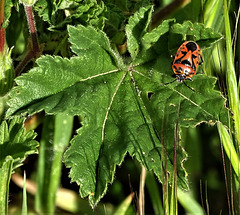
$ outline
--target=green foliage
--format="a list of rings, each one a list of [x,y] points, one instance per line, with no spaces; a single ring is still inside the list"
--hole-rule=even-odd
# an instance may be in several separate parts
[[[35,9],[37,10],[39,15],[42,19],[50,24],[49,30],[60,30],[66,28],[66,24],[90,24],[100,29],[103,29],[104,25],[106,19],[104,13],[106,9],[104,4],[102,1],[99,5],[96,0],[78,1],[72,1],[66,0],[57,2],[53,1],[52,2],[43,0],[39,0],[35,5]]]
[[[141,8],[139,12],[130,18],[129,23],[126,27],[127,37],[127,42],[131,58],[121,58],[111,47],[110,42],[105,33],[92,27],[85,27],[81,25],[76,27],[68,26],[72,51],[76,54],[69,59],[59,57],[43,56],[37,60],[37,67],[16,79],[17,86],[11,91],[8,111],[7,116],[26,113],[33,114],[42,110],[49,114],[56,114],[61,113],[81,116],[83,127],[78,130],[78,134],[71,140],[71,146],[66,152],[64,158],[66,166],[71,168],[70,177],[80,185],[80,193],[82,197],[89,197],[91,206],[95,206],[106,192],[108,183],[113,182],[116,165],[120,165],[127,153],[134,157],[149,170],[153,170],[161,182],[164,172],[168,172],[171,184],[173,175],[173,148],[175,137],[174,133],[178,122],[180,127],[193,127],[203,122],[219,122],[226,124],[227,111],[224,106],[225,101],[219,92],[214,90],[215,78],[210,78],[203,75],[196,75],[188,85],[197,92],[192,91],[184,85],[176,82],[168,85],[163,84],[172,80],[171,76],[172,72],[170,68],[171,62],[169,48],[176,49],[181,43],[172,42],[173,35],[183,38],[196,36],[197,40],[206,40],[205,46],[221,38],[221,35],[214,32],[210,29],[206,29],[200,24],[194,25],[189,22],[178,24],[171,20],[167,20],[151,32],[147,31],[151,19],[152,7]],[[178,151],[177,172],[178,170],[177,182],[178,186],[184,189],[188,189],[187,174],[183,167],[183,163],[187,156],[184,149],[180,147]],[[187,26],[193,30],[180,31]]]
[[[9,0],[5,0],[4,3],[4,21],[3,26],[0,27],[5,28],[7,27],[9,23],[9,19],[11,15],[11,9],[13,6],[13,1]]]
[[[37,134],[32,131],[26,132],[23,126],[23,124],[24,118],[20,117],[18,117],[7,121],[3,121],[0,126],[0,168],[3,166],[9,156],[13,159],[13,170],[21,165],[22,165],[22,161],[26,158],[26,156],[30,154],[37,153],[37,151],[36,147],[38,146],[38,142],[32,139],[34,139],[36,135]]]
[[[0,173],[1,177],[0,182],[0,213],[7,214],[8,208],[8,202],[9,184],[11,176],[13,170],[20,166],[25,158],[30,154],[37,153],[36,147],[38,146],[38,142],[33,140],[36,134],[32,131],[26,132],[24,128],[23,129],[23,124],[24,118],[18,118],[20,117],[7,121],[3,121],[0,126]]]
[[[0,213],[4,214],[8,214],[8,203],[9,185],[10,181],[12,172],[13,160],[14,159],[10,156],[8,156],[7,158],[6,156],[5,162],[1,165],[0,172],[1,175],[0,180]]]
[[[36,25],[38,37],[34,44],[39,43],[41,51],[31,56],[34,51],[28,29],[23,4],[16,1],[5,0],[4,21],[2,26],[5,30],[8,47],[13,47],[11,54],[2,57],[8,60],[2,66],[10,69],[8,73],[2,73],[0,84],[0,112],[0,138],[3,142],[0,151],[0,212],[8,214],[10,176],[29,154],[36,153],[37,142],[33,140],[36,135],[33,131],[27,133],[23,127],[23,118],[17,117],[36,114],[41,111],[41,120],[27,127],[35,127],[43,122],[37,129],[40,146],[38,164],[33,173],[26,171],[30,177],[37,175],[37,192],[35,198],[35,212],[54,214],[56,206],[73,213],[94,213],[85,199],[80,199],[75,192],[71,197],[58,190],[63,162],[70,170],[71,181],[79,185],[80,196],[88,198],[93,208],[107,192],[108,186],[116,180],[104,200],[104,207],[100,203],[96,209],[96,213],[132,213],[138,195],[134,179],[138,181],[138,165],[143,165],[148,170],[146,186],[151,202],[146,198],[146,209],[150,205],[156,214],[178,214],[178,201],[186,212],[204,214],[205,205],[207,214],[227,213],[227,205],[229,214],[239,213],[235,199],[239,199],[239,129],[239,92],[237,66],[239,64],[238,31],[235,21],[238,20],[237,3],[233,1],[215,0],[176,1],[167,8],[162,8],[173,1],[131,0],[68,0],[52,1],[38,0],[33,7],[35,16],[32,25]],[[173,82],[171,64],[178,48],[186,39],[195,41],[200,45],[203,61],[191,83],[188,79],[183,83]],[[14,70],[9,63],[17,65],[21,60],[23,72],[13,85]],[[32,210],[30,201],[26,206],[26,196],[24,196],[22,214]],[[194,199],[201,194],[202,207]],[[131,192],[124,182],[127,174]],[[118,207],[113,206],[117,195]],[[21,74],[16,66],[16,75]],[[226,204],[223,199],[226,195],[228,199]],[[216,74],[217,78],[208,77]],[[15,83],[15,88],[8,92]],[[134,166],[130,170],[129,163]],[[224,100],[222,94],[228,98]]]
[[[5,50],[3,53],[0,53],[0,95],[1,97],[5,95],[8,91],[9,92],[13,85],[14,75],[14,69],[12,64],[12,60],[10,56],[12,52],[6,49]],[[1,118],[1,114],[0,116]]]
[[[128,24],[126,27],[126,33],[128,45],[128,50],[130,53],[133,60],[135,59],[139,51],[141,43],[140,45],[139,40],[146,34],[148,29],[147,29],[150,23],[151,19],[152,12],[153,8],[151,7],[147,8],[141,8],[139,12],[134,15],[135,16],[130,17]]]
[[[171,32],[175,34],[180,34],[183,36],[183,40],[189,40],[189,38],[193,39],[194,41],[198,41],[198,46],[199,44],[201,48],[203,45],[208,46],[214,42],[215,42],[222,38],[221,34],[218,33],[213,31],[211,28],[207,28],[201,23],[193,23],[189,21],[185,21],[182,25],[177,23],[172,27]]]

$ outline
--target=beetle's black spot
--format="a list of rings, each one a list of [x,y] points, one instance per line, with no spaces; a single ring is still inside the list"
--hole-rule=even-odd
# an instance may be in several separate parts
[[[197,50],[197,44],[194,42],[188,42],[186,45],[187,49],[193,52],[193,51]]]
[[[190,66],[191,66],[191,64],[189,60],[184,60],[181,62],[183,65]]]

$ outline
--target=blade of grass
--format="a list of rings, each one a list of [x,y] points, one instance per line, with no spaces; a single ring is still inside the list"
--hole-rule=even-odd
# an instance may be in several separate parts
[[[202,67],[205,74],[209,76],[213,76],[215,72],[216,73],[218,74],[221,68],[221,64],[225,69],[225,46],[224,48],[222,44],[224,42],[219,41],[219,42],[211,47],[211,49],[204,49],[204,46],[202,50],[202,51],[204,58],[204,63]],[[222,3],[223,0],[207,0],[209,1],[205,1],[204,5],[203,16],[203,22],[205,26],[206,27],[215,29],[215,31],[219,32],[223,32],[224,22]]]
[[[207,184],[207,180],[205,183],[205,197],[206,207],[207,215],[211,214],[209,212],[209,206],[208,195],[208,191],[207,187],[208,189]]]
[[[177,196],[178,200],[184,208],[188,213],[193,214],[203,215],[205,214],[201,206],[193,197],[191,194],[191,192],[186,192],[178,188],[177,191]]]
[[[221,141],[224,148],[225,152],[229,159],[234,170],[234,171],[238,178],[239,178],[240,165],[240,161],[238,155],[236,151],[232,140],[231,137],[228,132],[226,128],[220,123],[218,123],[217,126],[219,132],[220,138]]]
[[[239,18],[240,18],[238,15],[236,22],[238,22],[238,26],[237,24],[235,24],[236,28],[236,40],[234,41],[238,42],[240,37],[240,33],[239,22]],[[236,53],[235,53],[237,57],[236,59],[239,63],[240,59],[239,48],[236,47]],[[238,85],[238,92],[240,92],[240,85]],[[240,67],[238,67],[238,75],[240,72]],[[240,76],[238,76],[238,84],[240,80]],[[238,10],[239,12],[240,10],[240,4]],[[236,43],[237,45],[239,44],[237,43]]]
[[[138,203],[139,201],[138,208],[139,211],[137,212],[141,215],[144,215],[145,214],[144,210],[145,212],[145,194],[144,190],[145,184],[146,174],[146,170],[144,166],[142,165],[141,175],[140,178],[139,193],[139,198]]]
[[[35,204],[36,210],[39,212],[43,212],[53,214],[55,209],[56,201],[56,193],[59,185],[59,181],[61,174],[62,160],[62,156],[65,149],[69,142],[71,135],[72,135],[73,117],[62,114],[60,114],[53,117],[46,117],[45,120],[42,134],[42,138],[40,144],[40,148],[38,168],[38,179],[37,184],[38,190],[36,195]]]
[[[160,195],[157,181],[156,181],[155,177],[152,172],[150,172],[147,174],[146,181],[146,186],[148,190],[149,195],[150,195],[152,206],[153,206],[154,214],[164,214],[164,210],[162,205],[162,201]]]
[[[167,168],[164,169],[166,170],[163,170],[163,183],[162,187],[163,193],[163,200],[164,212],[165,214],[169,214],[169,193],[168,189],[169,187],[168,182],[169,184],[168,179]],[[166,164],[164,165],[166,166]]]
[[[221,144],[222,159],[223,163],[223,169],[225,182],[226,190],[227,199],[229,211],[229,214],[231,214],[230,209],[230,202],[229,193],[228,184],[227,175],[226,171],[225,158],[223,150],[223,145]]]
[[[170,214],[174,214],[176,215],[178,214],[177,203],[177,186],[175,182],[174,182],[175,180],[173,176],[173,183],[171,188],[171,192],[170,207]]]
[[[69,116],[64,114],[59,114],[55,116],[54,141],[53,144],[54,158],[52,164],[52,169],[55,171],[51,171],[51,177],[49,189],[49,193],[54,192],[54,196],[52,198],[52,207],[55,207],[56,197],[56,193],[59,186],[60,176],[61,178],[62,162],[62,157],[65,150],[69,143],[72,134],[73,122],[73,116]]]
[[[239,149],[240,147],[240,116],[239,118],[240,111],[239,94],[237,84],[235,71],[234,64],[234,58],[233,54],[232,45],[231,31],[229,18],[227,1],[223,0],[224,16],[225,25],[226,43],[226,47],[227,69],[226,73],[227,79],[227,86],[229,103],[230,107],[234,114],[233,115],[235,130],[235,135],[236,141],[238,144]]]
[[[164,212],[165,214],[169,214],[170,212],[169,197],[170,199],[169,188],[168,175],[166,174],[167,175],[163,176],[165,179],[165,183],[163,183],[163,200]]]
[[[1,169],[0,167],[0,176],[1,174],[0,181],[0,214],[8,214],[8,202],[9,186],[12,170],[13,162],[13,158],[10,156],[8,156],[2,167]]]
[[[23,190],[23,194],[22,209],[22,213],[20,214],[24,215],[27,215],[27,201],[26,186],[26,174],[24,170],[24,177]]]
[[[207,0],[204,6],[204,22],[205,26],[209,28],[211,27],[215,29],[216,31],[220,31],[222,29],[222,25],[219,23],[222,23],[223,18],[222,13],[221,6],[222,0]]]
[[[131,204],[132,200],[134,196],[134,193],[130,193],[132,194],[129,194],[125,200],[120,204],[116,210],[113,215],[123,215],[127,214],[127,211],[129,207]]]
[[[178,128],[179,122],[179,114],[180,106],[179,104],[178,113],[178,117],[175,130],[174,147],[174,168],[173,172],[174,176],[172,180],[172,191],[171,195],[170,210],[170,214],[178,214],[177,203],[177,152],[179,140],[179,132]]]
[[[52,151],[53,131],[54,133],[53,119],[55,119],[51,116],[49,117],[45,117],[42,131],[42,135],[40,143],[40,147],[38,164],[37,181],[37,190],[35,200],[35,207],[36,211],[42,213],[47,211],[47,202],[48,190],[48,186],[50,175],[51,170],[50,165],[50,160],[53,156],[51,152]]]
[[[161,147],[161,162],[162,180],[162,184],[163,202],[164,214],[169,214],[169,203],[168,186],[169,188],[168,181],[168,175],[167,162],[167,158],[166,151],[164,150],[165,146],[164,139],[164,135],[162,131],[161,136],[161,140],[162,144],[164,147]],[[162,130],[163,132],[163,128],[164,124],[162,120],[162,122]],[[163,168],[164,167],[166,168]]]

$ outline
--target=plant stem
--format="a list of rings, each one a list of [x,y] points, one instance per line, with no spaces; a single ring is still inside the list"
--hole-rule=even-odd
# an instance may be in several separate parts
[[[37,53],[40,52],[40,48],[38,42],[37,31],[35,25],[34,17],[32,9],[32,6],[26,5],[25,6],[25,10],[27,18],[29,29],[32,40],[32,48],[36,54]]]
[[[41,55],[41,50],[38,41],[37,31],[35,25],[34,17],[33,13],[32,6],[26,5],[24,5],[25,9],[25,11],[27,18],[29,29],[31,37],[32,45],[31,49],[21,63],[17,66],[16,71],[16,76],[19,76],[22,71],[29,61],[34,58],[36,59],[37,58]]]
[[[139,213],[137,214],[142,215],[146,214],[145,213],[144,210],[145,212],[145,199],[144,195],[145,197],[144,192],[145,183],[146,175],[146,170],[144,166],[142,164],[142,169],[140,178],[139,193]]]
[[[4,21],[4,0],[0,0],[0,53],[3,53],[5,45],[5,30],[6,29],[2,28]]]
[[[187,4],[191,2],[191,0],[176,0],[174,1],[165,7],[161,9],[153,15],[151,24],[150,29],[152,29],[158,26],[162,20],[177,10],[183,7]]]

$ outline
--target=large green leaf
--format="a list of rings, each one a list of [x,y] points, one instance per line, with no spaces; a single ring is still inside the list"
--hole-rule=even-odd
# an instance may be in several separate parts
[[[133,156],[149,170],[153,170],[161,182],[164,173],[171,178],[173,174],[173,165],[174,143],[177,139],[176,131],[181,131],[181,127],[192,127],[203,122],[209,122],[214,123],[218,121],[226,123],[227,110],[223,107],[225,101],[219,92],[214,90],[215,78],[210,78],[203,75],[195,75],[192,82],[185,81],[195,92],[188,88],[182,83],[175,82],[168,85],[162,84],[173,80],[171,76],[171,59],[168,47],[172,47],[171,39],[168,43],[168,37],[173,38],[174,34],[171,30],[174,25],[174,19],[164,22],[151,33],[141,30],[142,36],[135,34],[129,37],[128,46],[133,40],[132,52],[134,58],[123,59],[112,50],[108,39],[102,31],[98,31],[91,27],[85,27],[81,26],[68,28],[73,52],[77,55],[69,59],[58,57],[44,56],[37,60],[37,66],[28,73],[16,79],[17,86],[11,91],[10,107],[8,111],[8,115],[27,113],[32,114],[44,109],[48,114],[62,113],[81,116],[83,126],[78,130],[78,134],[71,140],[71,145],[65,154],[64,160],[66,165],[71,168],[70,175],[71,179],[80,185],[80,193],[82,197],[89,197],[91,205],[94,206],[106,192],[108,183],[113,181],[116,165],[120,165],[127,153]],[[178,173],[177,182],[179,187],[188,189],[186,174],[183,163],[187,156],[184,149],[179,146],[177,159],[177,169]],[[151,9],[143,9],[134,16],[128,27],[129,35],[138,21],[146,26],[140,29],[145,29],[149,23],[149,18],[139,19],[143,13],[145,17],[150,17]],[[134,35],[139,42],[139,49],[135,42]],[[188,32],[183,32],[181,36],[188,35]],[[213,37],[212,41],[219,40]],[[140,51],[134,52],[136,48]]]

